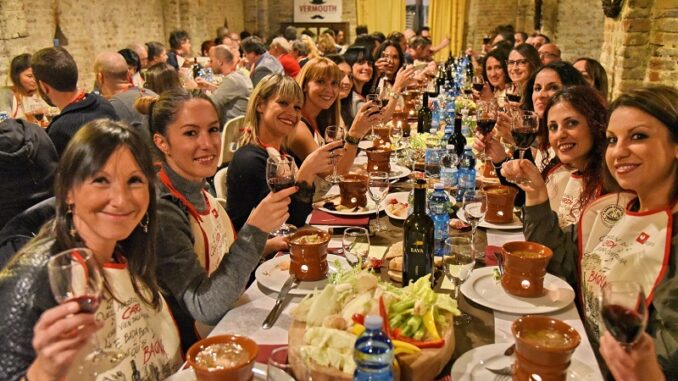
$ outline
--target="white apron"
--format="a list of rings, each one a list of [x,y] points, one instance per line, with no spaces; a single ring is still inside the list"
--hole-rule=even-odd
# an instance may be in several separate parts
[[[645,293],[648,306],[652,303],[655,288],[664,277],[668,268],[670,254],[673,219],[670,208],[641,212],[631,212],[629,208],[636,196],[630,193],[615,193],[601,197],[590,204],[582,214],[579,226],[580,279],[585,318],[597,341],[600,336],[602,325],[600,302],[602,287],[609,281],[636,281],[641,285]]]
[[[124,354],[125,358],[114,368],[104,367],[95,380],[101,381],[110,380],[161,380],[176,372],[182,364],[181,344],[178,329],[165,300],[161,298],[161,310],[156,310],[141,299],[134,290],[125,257],[119,257],[120,263],[110,263],[103,266],[103,273],[109,285],[119,302],[106,293],[96,313],[96,318],[105,325],[95,334],[101,348],[116,349]],[[73,366],[66,379],[79,381],[85,379],[83,375],[78,374],[78,366]],[[92,344],[87,344],[73,363],[80,364],[84,357],[93,350]],[[150,294],[145,288],[140,291]]]
[[[551,209],[557,213],[560,227],[563,227],[577,223],[583,206],[577,204],[583,189],[583,179],[580,175],[575,174],[576,170],[568,168],[561,164],[559,164],[550,171],[547,176],[546,186],[549,198]]]
[[[221,262],[228,254],[229,249],[231,245],[235,240],[236,234],[231,221],[226,212],[221,205],[214,197],[204,190],[202,191],[207,208],[204,212],[199,212],[171,183],[165,172],[162,169],[159,173],[160,179],[172,195],[178,199],[187,208],[189,221],[194,238],[194,251],[200,263],[210,276],[218,267]]]

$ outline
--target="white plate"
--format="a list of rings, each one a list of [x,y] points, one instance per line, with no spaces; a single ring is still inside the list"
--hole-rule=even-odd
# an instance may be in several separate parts
[[[358,147],[359,148],[363,150],[370,149],[368,148],[373,148],[374,142],[371,140],[363,140],[359,142]],[[395,150],[400,150],[405,148],[405,145],[401,142]]]
[[[388,194],[384,201],[382,201],[381,207],[386,213],[389,217],[398,220],[405,220],[407,217],[407,209],[404,209],[404,216],[398,216],[392,213],[387,205],[390,205],[390,201],[394,199],[401,203],[408,203],[409,192],[396,192]]]
[[[487,345],[475,348],[466,352],[454,362],[451,372],[451,380],[458,381],[489,380],[510,379],[510,377],[504,377],[496,375],[487,370],[486,367],[498,369],[511,365],[515,360],[515,356],[505,356],[504,352],[510,344],[508,343],[501,343]],[[573,358],[567,372],[567,381],[589,381],[596,380],[595,374],[597,373],[589,365]]]
[[[570,305],[574,299],[575,293],[571,286],[563,280],[551,274],[546,274],[544,281],[544,288],[546,295],[535,298],[527,298],[515,296],[507,293],[501,285],[500,281],[495,281],[493,275],[496,266],[474,269],[470,276],[462,285],[460,291],[468,298],[479,304],[494,310],[515,314],[543,314],[559,310]]]
[[[355,211],[351,210],[343,210],[341,211],[333,210],[320,206],[317,207],[318,209],[326,212],[331,214],[343,216],[367,216],[376,214],[376,203],[370,199],[368,194],[367,198],[367,202],[366,206],[364,210]],[[337,194],[337,203],[340,196]]]
[[[281,255],[273,258],[265,262],[258,267],[255,273],[256,280],[263,286],[273,291],[279,292],[289,276],[289,269],[282,270],[279,266],[290,262],[289,255]],[[314,289],[322,289],[328,283],[327,279],[311,282],[300,282],[296,288],[290,289],[289,293],[293,295],[307,295],[314,291]],[[338,259],[342,267],[350,267],[345,258],[336,255],[328,254],[327,258],[329,266],[329,272],[333,273],[337,271],[335,263]]]
[[[485,221],[481,221],[478,226],[485,228],[501,230],[507,230],[522,229],[523,225],[519,218],[513,213],[513,220],[511,223],[503,224],[496,224]],[[457,217],[466,223],[468,222],[462,207],[457,212]]]
[[[164,381],[196,381],[196,377],[192,368],[187,369],[181,370],[173,375],[165,379]],[[254,375],[254,380],[266,380],[267,372],[267,365],[262,363],[255,363],[253,371]],[[293,380],[290,376],[289,380]]]

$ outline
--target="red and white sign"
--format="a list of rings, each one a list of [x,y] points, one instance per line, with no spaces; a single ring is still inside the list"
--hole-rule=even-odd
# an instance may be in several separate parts
[[[294,0],[294,22],[316,22],[320,23],[329,22],[341,22],[342,10],[342,0]]]

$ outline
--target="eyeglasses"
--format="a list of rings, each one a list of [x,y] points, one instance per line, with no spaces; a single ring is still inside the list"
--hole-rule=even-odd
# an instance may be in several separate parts
[[[507,62],[507,66],[511,67],[512,66],[527,66],[528,62],[528,60],[526,59],[522,59],[518,60],[508,60]]]

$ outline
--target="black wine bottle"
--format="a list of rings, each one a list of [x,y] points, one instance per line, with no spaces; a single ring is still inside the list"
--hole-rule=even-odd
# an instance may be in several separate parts
[[[420,278],[432,273],[432,269],[434,248],[434,225],[431,217],[426,214],[426,194],[427,182],[423,179],[418,179],[414,186],[414,193],[413,212],[405,221],[403,225],[404,232],[403,247],[404,258],[403,259],[403,286],[407,286],[411,281],[415,282]],[[433,275],[431,279],[433,283]]]
[[[425,90],[423,93],[423,99],[422,106],[418,113],[417,133],[425,133],[430,131],[432,124],[432,111],[428,105],[428,94]]]
[[[462,133],[462,115],[456,113],[454,123],[454,130],[452,134],[448,140],[448,145],[453,145],[455,152],[460,159],[463,154],[466,143],[466,139]]]

